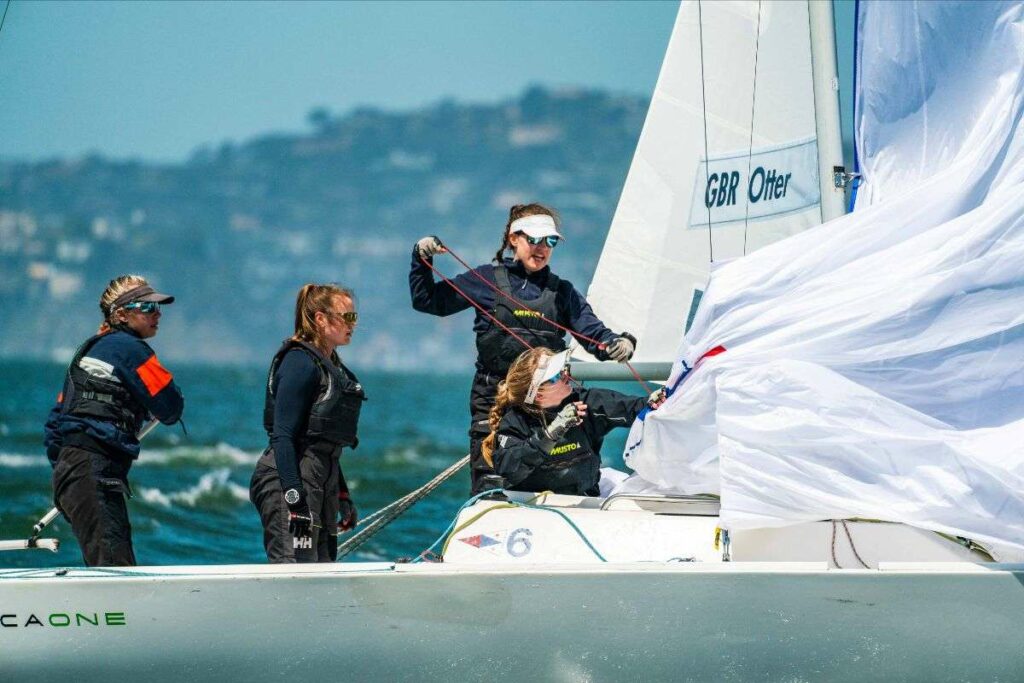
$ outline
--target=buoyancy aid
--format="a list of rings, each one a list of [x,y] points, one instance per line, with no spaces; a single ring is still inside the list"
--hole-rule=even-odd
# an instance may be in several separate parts
[[[104,334],[90,337],[77,351],[68,369],[69,385],[71,396],[63,396],[63,414],[112,423],[118,430],[132,437],[141,429],[148,415],[147,409],[137,401],[123,384],[115,378],[105,378],[91,374],[81,367],[80,363],[89,351]]]
[[[600,460],[600,444],[595,445],[585,430],[578,426],[570,429],[550,450],[547,456],[526,481],[543,486],[539,490],[551,490],[555,492],[576,495],[595,495],[591,492],[599,480]]]
[[[264,426],[269,438],[273,434],[275,397],[274,377],[277,369],[287,352],[297,348],[309,354],[319,370],[320,380],[318,395],[310,411],[306,433],[303,438],[301,452],[322,456],[336,456],[342,447],[355,448],[358,444],[357,429],[362,404],[366,399],[365,392],[355,375],[342,364],[336,364],[313,345],[300,341],[289,339],[284,342],[273,358],[269,371],[265,395]]]
[[[544,346],[557,352],[566,349],[564,337],[565,333],[544,320],[542,316],[552,320],[558,320],[557,297],[560,280],[553,272],[548,271],[547,280],[540,295],[535,299],[525,301],[519,298],[513,290],[506,265],[499,265],[494,268],[495,283],[503,293],[520,301],[526,306],[521,308],[505,297],[496,297],[495,305],[491,312],[494,317],[533,347]],[[503,377],[517,357],[528,349],[522,343],[495,322],[488,329],[477,335],[476,342],[478,357],[487,372]]]

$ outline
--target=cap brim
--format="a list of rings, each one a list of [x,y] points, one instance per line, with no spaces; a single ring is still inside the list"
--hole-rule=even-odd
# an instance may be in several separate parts
[[[550,357],[541,381],[548,381],[557,377],[562,371],[567,363],[569,352],[567,350]]]
[[[530,226],[520,230],[516,231],[536,239],[550,236],[554,236],[564,240],[564,238],[554,227],[540,226]]]
[[[156,292],[152,292],[134,299],[135,301],[144,302],[153,302],[163,304],[170,304],[175,301],[175,297],[167,294]]]

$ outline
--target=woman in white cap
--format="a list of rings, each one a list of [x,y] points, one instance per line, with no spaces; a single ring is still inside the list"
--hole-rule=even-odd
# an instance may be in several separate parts
[[[646,399],[607,389],[574,388],[570,383],[566,368],[567,352],[555,353],[545,348],[535,348],[522,354],[512,365],[505,379],[498,384],[496,402],[489,415],[489,434],[482,444],[482,456],[504,480],[503,488],[524,491],[550,491],[561,494],[599,496],[600,452],[605,435],[616,427],[629,427],[645,407],[655,408],[665,398],[661,389]]]
[[[144,278],[136,275],[124,275],[111,280],[98,302],[104,319],[98,331],[79,348],[68,369],[63,388],[45,426],[47,454],[53,467],[54,502],[70,522],[87,566],[119,566],[136,564],[126,503],[130,493],[127,476],[132,463],[139,457],[140,448],[137,435],[151,415],[165,424],[179,422],[184,404],[181,392],[146,341],[157,334],[163,305],[171,304],[175,297],[155,291]]]
[[[549,266],[553,251],[562,239],[557,213],[544,205],[533,204],[511,206],[499,249],[492,264],[486,264],[453,278],[453,284],[435,281],[430,266],[434,255],[445,252],[445,248],[436,236],[428,236],[419,240],[413,249],[410,288],[413,307],[419,311],[439,316],[447,316],[477,305],[473,327],[478,353],[470,397],[470,444],[472,491],[476,493],[489,487],[483,479],[495,471],[481,456],[481,443],[490,431],[488,421],[499,381],[503,380],[511,364],[524,350],[524,344],[560,351],[566,349],[565,332],[547,323],[546,318],[599,343],[580,340],[585,349],[600,360],[627,361],[632,355],[637,340],[627,333],[617,334],[606,327],[597,317],[583,296],[571,283],[556,276]]]

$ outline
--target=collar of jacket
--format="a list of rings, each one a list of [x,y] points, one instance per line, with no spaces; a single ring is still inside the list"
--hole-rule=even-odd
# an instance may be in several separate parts
[[[509,258],[505,258],[503,263],[509,271],[509,273],[526,280],[537,283],[542,283],[546,281],[548,274],[550,270],[550,266],[546,266],[535,272],[529,274],[520,261]]]

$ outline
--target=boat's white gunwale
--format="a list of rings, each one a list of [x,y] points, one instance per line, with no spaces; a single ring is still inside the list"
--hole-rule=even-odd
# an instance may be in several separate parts
[[[307,579],[393,575],[397,577],[503,575],[511,577],[534,576],[677,574],[724,575],[752,574],[781,576],[794,575],[894,576],[901,575],[1024,575],[1024,564],[948,562],[902,562],[882,563],[878,569],[831,569],[823,562],[657,563],[656,562],[595,564],[575,563],[557,563],[510,565],[506,563],[471,565],[364,563],[307,566],[259,565],[141,567],[99,572],[85,568],[59,569],[23,574],[24,570],[0,570],[0,584],[11,582],[49,583],[127,581],[133,582],[205,580],[209,581]]]

